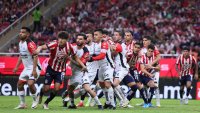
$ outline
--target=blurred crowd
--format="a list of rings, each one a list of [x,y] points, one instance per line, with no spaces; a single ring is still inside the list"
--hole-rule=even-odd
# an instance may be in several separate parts
[[[163,54],[180,54],[182,46],[190,46],[192,51],[200,52],[200,48],[200,29],[200,1],[198,0],[75,0],[70,6],[66,6],[61,12],[57,17],[57,15],[53,16],[50,20],[41,22],[42,25],[40,30],[33,33],[34,40],[40,45],[50,40],[55,39],[59,30],[67,30],[71,34],[72,40],[77,32],[85,32],[92,31],[97,28],[103,28],[109,32],[112,36],[113,31],[118,30],[124,31],[128,30],[132,31],[135,40],[141,40],[142,36],[146,35],[153,36],[154,42]]]
[[[36,6],[34,5],[40,1],[41,0],[0,0],[0,31],[1,31],[7,27],[19,18],[26,12],[34,6]]]

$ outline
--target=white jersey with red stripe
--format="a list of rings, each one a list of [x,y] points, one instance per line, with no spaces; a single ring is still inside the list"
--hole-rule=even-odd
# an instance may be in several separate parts
[[[191,55],[190,54],[188,58],[186,58],[182,55],[180,55],[177,59],[176,64],[179,65],[180,63],[180,70],[181,76],[192,75],[194,74],[192,73],[193,71],[192,67],[194,67],[192,66],[196,64],[196,59]]]
[[[98,68],[99,68],[98,63],[97,61],[93,61],[91,62],[87,62],[86,64],[88,71],[92,72],[96,72]],[[91,45],[86,45],[87,48],[89,52],[89,55],[92,56],[95,54],[95,44],[93,41]]]
[[[72,47],[74,51],[74,52],[77,56],[82,62],[82,63],[86,64],[87,60],[89,56],[89,52],[87,48],[87,47],[84,46],[84,47],[80,49],[79,50],[77,45],[76,45],[72,45]],[[79,70],[80,72],[81,68],[76,65],[72,62],[71,63],[71,67],[73,71]]]
[[[107,41],[103,41],[99,43],[95,43],[94,46],[94,55],[96,55],[96,56],[100,54],[101,53],[105,53],[106,55],[107,56],[103,59],[99,60],[97,60],[99,67],[104,66],[105,66],[105,64],[113,68],[114,68],[114,64],[113,60],[111,56],[111,51],[109,47],[109,45]]]
[[[20,56],[22,60],[22,62],[24,66],[24,68],[31,69],[33,69],[33,56],[32,56],[34,51],[37,49],[36,44],[32,41],[29,39],[25,40],[27,41],[20,41],[19,44],[19,48]],[[39,60],[38,61],[38,65],[40,69],[41,66]]]
[[[127,48],[125,44],[123,42],[121,45],[118,43],[116,43],[116,48],[121,48],[120,53],[119,51],[115,57],[114,56],[115,67],[116,65],[115,70],[115,71],[120,70],[122,68],[124,68],[129,69],[129,65],[128,65],[126,56],[127,50]],[[122,47],[117,47],[120,46]]]
[[[51,68],[55,71],[60,72],[65,72],[66,70],[66,63],[68,59],[65,57],[69,56],[69,57],[73,55],[75,55],[74,51],[71,44],[68,42],[66,42],[66,46],[64,47],[59,47],[58,42],[59,41],[55,40],[51,42],[50,42],[47,44],[46,45],[50,51],[50,58],[48,62],[48,65],[52,67]]]
[[[153,54],[151,57],[146,56],[148,55],[146,54],[142,55],[142,56],[139,63],[142,64],[146,65],[152,63],[155,58]],[[140,66],[139,65],[138,70],[140,75],[144,75],[144,74],[141,70]],[[147,69],[148,72],[151,73],[155,70],[153,69]]]

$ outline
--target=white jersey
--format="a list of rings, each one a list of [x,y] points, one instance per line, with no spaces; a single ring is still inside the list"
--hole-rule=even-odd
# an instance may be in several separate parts
[[[147,53],[147,48],[143,47],[140,51],[141,55],[143,55]]]
[[[32,41],[29,39],[27,39],[27,40],[23,42],[21,41],[20,40],[19,47],[20,57],[21,57],[23,65],[24,65],[24,68],[31,69],[33,69],[33,55],[32,57],[33,52],[37,49],[36,46],[36,44]],[[41,66],[39,60],[38,61],[37,67],[40,69],[38,70],[41,70]]]
[[[116,47],[117,49],[118,47],[122,49],[121,52],[120,52],[115,56],[114,61],[116,65],[115,71],[116,70],[117,71],[122,69],[120,68],[124,68],[129,69],[129,65],[128,65],[126,56],[127,50],[127,48],[125,44],[123,42],[121,45],[118,43],[117,42]]]
[[[96,72],[97,70],[98,68],[99,70],[98,62],[97,61],[93,61],[91,62],[87,62],[86,64],[88,71],[92,72]],[[89,45],[86,45],[87,48],[89,52],[89,55],[92,56],[95,54],[95,44],[93,41],[92,43],[89,47]]]
[[[114,68],[114,63],[111,56],[111,51],[109,47],[107,42],[103,41],[105,42],[95,43],[94,46],[95,51],[94,49],[94,55],[96,55],[96,56],[103,52],[104,53],[106,53],[106,57],[104,59],[100,60],[97,61],[99,66],[99,67],[106,66],[104,65],[109,66],[112,68]]]

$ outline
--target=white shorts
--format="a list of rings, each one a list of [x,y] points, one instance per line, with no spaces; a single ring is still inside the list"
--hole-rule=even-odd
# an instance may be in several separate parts
[[[155,72],[154,75],[154,79],[153,77],[155,85],[158,87],[159,87],[159,72]]]
[[[19,80],[25,81],[30,80],[35,80],[34,76],[32,75],[32,71],[33,69],[28,68],[24,68],[19,77]],[[40,71],[37,67],[36,71],[38,76],[37,75],[37,80],[39,78],[41,70]]]
[[[82,80],[83,72],[76,70],[77,71],[72,71],[72,76],[69,80],[68,85],[72,85],[76,86],[82,83]]]
[[[115,73],[115,78],[119,78],[120,81],[122,81],[126,75],[128,75],[129,70],[126,68],[122,68],[124,67],[120,68],[120,70],[117,70]]]
[[[93,71],[89,71],[86,73],[85,74],[83,77],[83,79],[88,79],[89,82],[87,82],[91,85],[94,81],[94,80],[97,75],[98,70],[94,71],[93,69]],[[83,83],[85,83],[84,81]]]
[[[98,80],[102,82],[105,81],[111,81],[113,84],[113,77],[114,69],[112,67],[108,66],[103,66],[105,67],[102,66],[99,70],[98,76]]]

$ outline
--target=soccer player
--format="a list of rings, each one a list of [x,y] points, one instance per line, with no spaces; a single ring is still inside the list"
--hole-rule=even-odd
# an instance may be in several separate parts
[[[143,98],[145,104],[146,102],[147,104],[147,96],[145,92],[145,89],[143,88],[143,84],[140,82],[138,70],[138,63],[140,58],[140,54],[139,53],[141,49],[141,47],[142,47],[140,43],[137,42],[134,44],[133,51],[132,53],[127,53],[127,60],[130,67],[129,69],[129,73],[128,75],[124,77],[123,82],[128,85],[131,89],[128,93],[127,98],[130,101],[135,95],[137,89],[139,89],[141,97]],[[130,105],[128,105],[128,107],[133,107]]]
[[[192,79],[193,79],[193,75],[194,73],[194,77],[197,81],[198,77],[198,65],[196,59],[189,53],[189,49],[188,47],[184,47],[182,51],[182,53],[177,59],[176,65],[176,69],[178,73],[180,81],[180,103],[183,104],[188,104],[188,97],[190,93],[191,89]],[[187,88],[186,95],[185,99],[183,99],[184,87],[186,87]]]
[[[121,88],[120,83],[128,73],[129,71],[129,66],[127,62],[126,56],[127,50],[126,46],[123,42],[122,44],[122,33],[119,31],[115,31],[114,33],[113,40],[115,43],[115,45],[110,45],[113,46],[112,51],[113,56],[115,64],[116,64],[114,77],[113,88],[114,86],[114,91],[116,95],[120,100],[120,106],[124,107],[128,107],[127,106],[129,102],[125,95],[124,94]]]
[[[86,64],[88,71],[88,76],[92,84],[93,82],[96,86],[96,83],[97,79],[96,81],[98,70],[98,65],[97,61],[93,61],[91,62],[86,62]],[[89,51],[89,55],[91,56],[95,56],[94,52],[95,48],[95,46],[93,40],[93,33],[89,32],[86,34],[87,38],[86,45],[85,45]],[[80,107],[83,107],[84,105],[84,103],[83,102],[85,97],[87,93],[86,93],[82,95],[81,94],[81,99],[78,105],[76,106]],[[92,98],[90,96],[86,105],[87,106],[89,106],[90,102]]]
[[[151,101],[154,93],[155,88],[157,87],[156,84],[155,84],[153,79],[154,75],[153,73],[160,70],[160,65],[159,67],[158,63],[153,66],[152,66],[148,64],[152,64],[152,63],[155,59],[154,54],[155,46],[151,44],[147,47],[147,53],[143,55],[142,56],[141,58],[139,71],[140,75],[140,82],[144,84],[145,85],[150,88],[148,98],[148,102],[146,103],[144,103],[143,107],[146,108],[151,107],[152,105]]]
[[[38,78],[40,74],[41,68],[38,58],[39,57],[35,54],[33,53],[35,52],[37,48],[35,43],[29,38],[31,34],[30,31],[30,29],[26,27],[22,27],[19,34],[20,41],[19,44],[19,49],[20,55],[18,59],[17,63],[13,71],[15,74],[17,70],[21,63],[23,63],[24,67],[24,68],[19,77],[19,79],[17,85],[18,89],[18,93],[20,100],[20,104],[14,109],[23,109],[27,107],[25,103],[25,96],[24,85],[27,83],[29,87],[33,100],[33,102],[31,108],[33,109],[37,107],[38,102],[36,92],[36,88],[34,84]]]
[[[159,71],[155,71],[154,74],[154,81],[156,85],[157,86],[155,90],[156,104],[157,107],[160,107],[160,98],[159,83]],[[143,55],[147,53],[147,49],[148,47],[152,42],[151,43],[152,39],[150,36],[144,36],[143,39],[143,48],[141,50],[141,55]],[[155,58],[152,63],[151,63],[147,65],[153,66],[158,63],[161,58],[160,53],[157,47],[155,45],[154,56]]]
[[[80,84],[81,84],[84,90],[90,94],[93,99],[94,97],[94,99],[97,104],[99,109],[103,109],[103,108],[95,92],[90,88],[91,80],[89,78],[89,73],[85,72],[86,73],[81,72],[80,65],[79,65],[73,60],[71,60],[71,66],[73,71],[72,73],[72,77],[71,77],[69,82],[68,91],[67,91],[69,95],[71,105],[67,108],[76,109],[76,107],[74,103],[74,94],[73,92],[76,87]],[[86,46],[85,48],[85,43],[87,39],[86,35],[84,34],[77,34],[76,45],[72,47],[75,48],[77,56],[79,57],[85,65],[89,57],[89,52],[87,48]]]
[[[94,31],[94,39],[95,45],[94,56],[90,57],[90,62],[92,61],[96,61],[98,62],[99,70],[98,76],[99,82],[100,85],[103,90],[106,97],[106,102],[104,106],[105,110],[107,108],[116,109],[115,103],[114,100],[114,95],[112,85],[113,79],[114,65],[113,61],[111,57],[111,51],[108,42],[103,40],[103,34],[102,36],[103,31],[102,29],[98,29]]]
[[[55,40],[44,45],[38,47],[36,53],[37,51],[37,55],[41,50],[46,50],[47,48],[50,52],[50,57],[46,71],[44,85],[40,92],[39,96],[38,94],[39,102],[40,104],[42,101],[43,94],[49,91],[52,81],[54,80],[55,84],[54,90],[51,92],[49,96],[44,103],[43,106],[44,109],[49,109],[48,106],[49,102],[54,99],[54,98],[58,92],[62,83],[65,74],[66,68],[66,61],[70,58],[74,59],[80,66],[84,72],[85,71],[87,70],[86,67],[81,61],[75,53],[74,50],[71,45],[68,41],[69,37],[69,35],[67,32],[63,31],[62,31],[58,33],[58,40]]]

